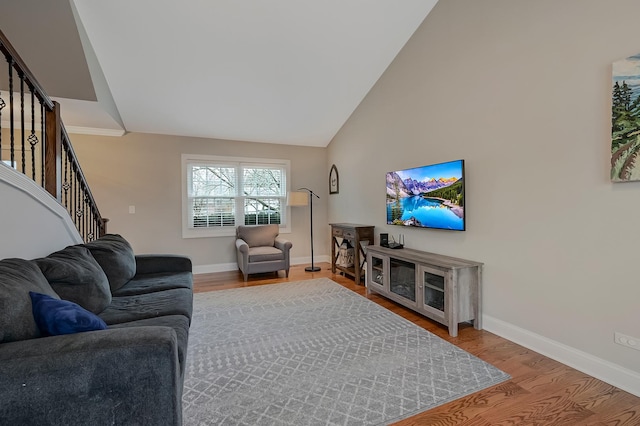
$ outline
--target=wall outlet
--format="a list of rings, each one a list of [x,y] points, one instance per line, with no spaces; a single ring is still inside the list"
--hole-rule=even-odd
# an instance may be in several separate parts
[[[614,342],[623,346],[638,350],[640,351],[640,339],[634,337],[628,336],[618,332],[614,332]]]
[[[134,205],[130,205],[129,208],[129,213],[131,214],[135,214],[135,207]]]

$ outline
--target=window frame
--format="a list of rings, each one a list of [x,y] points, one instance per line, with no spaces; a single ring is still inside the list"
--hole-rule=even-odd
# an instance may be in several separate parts
[[[239,186],[241,177],[237,174],[241,173],[242,166],[268,167],[273,166],[281,167],[284,171],[284,178],[285,183],[284,194],[280,197],[265,196],[260,198],[282,198],[280,217],[280,233],[291,233],[291,219],[290,208],[286,203],[287,195],[290,190],[291,173],[290,168],[290,160],[280,159],[204,155],[192,154],[182,154],[181,158],[182,168],[182,238],[189,238],[226,237],[235,236],[237,226],[244,223],[244,201],[247,197],[243,195],[233,195],[236,208],[235,215],[235,227],[208,227],[196,228],[190,226],[191,213],[189,192],[190,178],[190,164],[196,163],[216,165],[232,166],[236,168],[236,182]]]

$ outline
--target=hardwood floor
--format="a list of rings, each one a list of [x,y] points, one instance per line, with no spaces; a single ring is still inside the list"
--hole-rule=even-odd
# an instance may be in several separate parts
[[[194,275],[194,292],[201,292],[326,277],[364,296],[429,331],[503,370],[512,376],[511,380],[441,406],[395,424],[399,426],[422,425],[461,425],[478,426],[501,425],[577,425],[605,426],[640,425],[640,398],[484,330],[475,330],[471,325],[461,324],[457,338],[450,337],[445,327],[377,295],[367,295],[364,285],[356,285],[352,279],[338,274],[332,274],[328,263],[322,263],[320,272],[310,273],[304,271],[304,266],[293,266],[287,279],[281,272],[278,278],[275,273],[251,275],[245,284],[239,271]]]

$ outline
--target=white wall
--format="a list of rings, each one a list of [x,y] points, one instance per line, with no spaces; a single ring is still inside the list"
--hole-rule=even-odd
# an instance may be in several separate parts
[[[82,243],[82,239],[71,221],[67,212],[58,202],[30,179],[0,162],[0,230],[0,259],[15,257],[27,259],[42,257],[70,245]]]
[[[600,367],[612,383],[640,392],[640,352],[613,344],[615,330],[640,338],[640,282],[637,245],[640,238],[640,183],[611,184],[609,177],[611,110],[611,62],[640,52],[640,2],[633,0],[482,0],[441,0],[329,146],[328,161],[339,166],[341,193],[330,198],[329,221],[355,221],[376,226],[376,232],[405,233],[406,246],[485,262],[484,301],[487,328],[542,349],[547,342],[557,358],[580,367],[593,362],[590,373],[598,376]],[[385,172],[462,158],[466,160],[466,192],[467,232],[456,232],[388,227],[385,223]],[[626,384],[617,380],[624,375],[632,377]]]
[[[129,133],[122,137],[71,135],[72,142],[102,216],[110,219],[107,225],[108,232],[121,234],[130,242],[137,253],[176,253],[191,257],[196,272],[206,272],[237,269],[234,237],[198,238],[182,239],[182,222],[181,153],[259,158],[287,159],[291,161],[291,188],[307,187],[317,191],[321,198],[314,201],[314,259],[327,261],[329,230],[327,223],[328,175],[326,149],[160,135]],[[294,243],[291,254],[293,264],[310,262],[309,222],[309,207],[292,208],[292,232],[284,235]],[[129,206],[135,206],[135,214],[129,214]]]

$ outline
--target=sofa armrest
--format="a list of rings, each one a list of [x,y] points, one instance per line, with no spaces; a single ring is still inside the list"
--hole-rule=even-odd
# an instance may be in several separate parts
[[[275,244],[274,242],[275,247],[285,252],[285,253],[289,251],[292,247],[292,243],[288,240],[280,236],[277,236],[275,240]]]
[[[161,254],[148,254],[144,255],[135,255],[136,265],[136,275],[152,273],[173,272],[192,272],[192,263],[189,257],[179,255]]]
[[[240,270],[244,275],[246,280],[248,269],[249,251],[249,247],[245,240],[241,239],[242,238],[237,238],[235,242],[236,248],[237,263]]]
[[[7,424],[83,425],[88,424],[130,424],[135,418],[146,424],[181,424],[181,405],[182,383],[178,358],[178,344],[175,332],[170,327],[151,326],[105,330],[27,340],[0,344],[0,419]]]
[[[235,242],[237,250],[246,255],[247,253],[248,255],[249,248],[248,244],[242,239],[241,238],[237,238]]]

